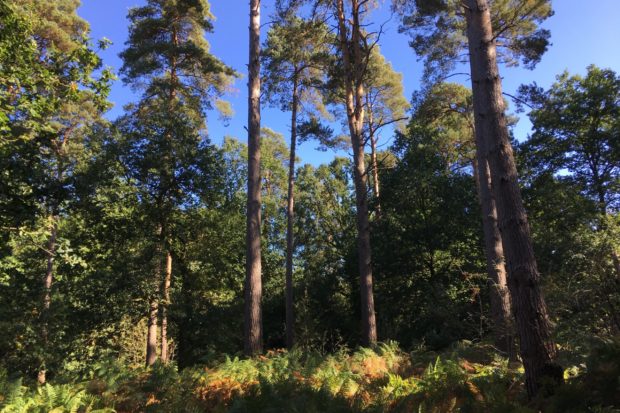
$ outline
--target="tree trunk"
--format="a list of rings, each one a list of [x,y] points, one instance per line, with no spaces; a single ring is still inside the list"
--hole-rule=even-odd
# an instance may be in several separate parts
[[[356,217],[358,234],[357,238],[359,267],[362,325],[362,345],[370,346],[375,344],[377,340],[375,310],[374,306],[369,217],[368,212],[367,174],[365,165],[363,131],[364,119],[364,92],[362,80],[365,68],[364,59],[369,56],[362,56],[360,33],[360,8],[357,0],[351,0],[351,41],[347,37],[345,9],[343,0],[338,0],[337,5],[339,40],[339,47],[343,58],[345,71],[345,99],[348,123],[353,150],[354,164],[354,178],[356,198]]]
[[[158,229],[158,236],[157,245],[154,256],[155,256],[155,265],[152,283],[152,291],[149,300],[149,311],[147,332],[146,355],[146,366],[152,366],[157,359],[157,334],[159,303],[159,298],[161,278],[161,261],[162,243],[161,239],[162,233],[162,225]]]
[[[377,149],[377,142],[374,134],[371,128],[369,139],[370,137],[371,149],[371,157],[373,177],[373,187],[374,195],[376,202],[376,208],[377,218],[380,219],[382,214],[381,210],[380,195],[379,176],[378,172]],[[369,116],[373,116],[370,113]]]
[[[540,287],[540,279],[533,250],[529,226],[517,180],[517,173],[507,127],[500,79],[497,65],[495,40],[493,36],[490,12],[487,0],[466,0],[464,9],[467,21],[467,33],[469,48],[474,109],[476,143],[486,156],[491,174],[492,187],[498,215],[498,226],[501,234],[508,273],[508,283],[526,378],[526,386],[529,397],[533,397],[538,393],[546,378],[551,383],[562,383],[564,370],[555,363],[558,351],[551,337],[551,327],[545,302]]]
[[[373,176],[373,192],[376,203],[376,210],[377,218],[380,219],[381,217],[380,191],[379,184],[378,164],[377,157],[377,139],[375,136],[375,131],[373,115],[373,105],[367,93],[366,98],[366,105],[368,109],[368,129],[369,139],[371,146],[371,165]]]
[[[377,340],[375,312],[374,309],[373,280],[371,260],[370,227],[368,213],[367,178],[364,157],[364,149],[359,134],[356,138],[352,137],[354,156],[354,173],[356,200],[356,217],[358,233],[358,247],[361,297],[362,331],[362,344],[365,346],[371,346],[375,344]]]
[[[511,309],[510,297],[507,286],[507,279],[501,235],[498,227],[495,201],[491,193],[492,189],[489,167],[481,147],[477,147],[477,160],[474,160],[474,173],[481,207],[487,271],[490,288],[490,304],[496,348],[507,355],[511,359],[515,358],[514,336]]]
[[[194,317],[194,308],[193,289],[191,284],[192,274],[185,262],[178,253],[174,253],[173,258],[175,262],[177,277],[180,277],[180,298],[183,311],[179,321],[178,332],[178,340],[175,347],[177,363],[180,370],[191,365],[195,362],[192,356],[192,351],[196,346],[193,345],[193,330],[192,325]]]
[[[294,243],[294,193],[295,173],[296,131],[298,100],[298,88],[297,79],[294,79],[293,84],[292,109],[291,122],[291,136],[289,166],[287,205],[287,237],[286,266],[285,283],[286,281],[286,344],[288,349],[292,348],[294,344],[294,308],[293,285],[293,265]]]
[[[172,255],[168,249],[166,252],[166,265],[165,276],[163,286],[163,298],[161,312],[161,360],[166,364],[169,360],[169,349],[167,336],[168,318],[167,318],[170,301],[170,290],[172,271]]]
[[[249,57],[249,72],[248,87],[249,91],[248,106],[248,172],[246,262],[244,334],[244,350],[247,355],[254,355],[262,352],[262,310],[261,306],[262,292],[261,267],[261,184],[260,161],[260,18],[260,0],[250,0]]]
[[[42,355],[41,363],[37,377],[37,380],[40,385],[46,384],[46,365],[45,361],[48,351],[47,346],[49,339],[49,323],[51,300],[51,292],[54,276],[54,258],[56,250],[57,228],[57,217],[52,214],[51,221],[51,229],[47,244],[47,249],[46,253],[47,265],[46,272],[43,281],[44,292],[43,296],[41,316],[42,323],[41,327]]]

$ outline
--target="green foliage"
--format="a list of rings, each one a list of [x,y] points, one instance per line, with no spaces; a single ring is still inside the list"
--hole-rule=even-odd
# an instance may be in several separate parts
[[[174,411],[197,412],[368,412],[534,412],[540,408],[549,412],[572,411],[613,411],[609,406],[617,406],[618,341],[607,341],[594,346],[586,373],[570,380],[566,388],[552,398],[526,406],[522,372],[503,359],[494,358],[492,347],[462,343],[451,352],[439,355],[421,352],[403,353],[395,343],[380,343],[375,350],[362,348],[354,352],[343,351],[329,355],[297,350],[271,352],[253,359],[228,358],[210,367],[194,367],[178,372],[175,366],[157,363],[150,369],[129,369],[111,361],[106,368],[96,367],[93,376],[84,384],[47,385],[31,391],[16,381],[7,380],[5,371],[0,380],[0,406],[3,412],[37,412],[41,411],[76,412],[167,412]]]
[[[387,216],[377,223],[373,238],[377,240],[374,255],[377,270],[376,293],[377,305],[383,309],[378,324],[384,335],[396,339],[409,346],[422,342],[433,348],[445,347],[459,337],[472,339],[483,333],[486,325],[485,280],[480,234],[479,210],[473,178],[466,170],[455,168],[450,163],[459,158],[437,150],[446,140],[445,129],[434,129],[424,125],[426,118],[415,118],[405,133],[398,135],[395,148],[401,148],[397,165],[382,177],[382,207]],[[400,306],[391,306],[390,302],[400,302]]]
[[[462,57],[467,51],[466,23],[463,2],[456,0],[393,0],[394,7],[402,16],[401,32],[407,32],[411,37],[410,45],[419,57],[424,60],[424,78],[431,84],[441,80],[459,64],[468,62]],[[511,66],[523,63],[526,68],[533,68],[540,60],[549,45],[550,33],[547,29],[542,29],[538,26],[553,14],[550,1],[530,0],[494,0],[489,3],[494,34],[498,47],[498,62]]]
[[[36,391],[30,391],[20,385],[19,381],[11,383],[12,388],[8,391],[5,377],[0,377],[0,408],[0,412],[5,413],[114,413],[114,409],[102,406],[101,400],[97,397],[88,393],[79,385],[70,384],[60,385],[54,385],[46,384],[36,389]]]
[[[520,87],[521,99],[532,106],[529,116],[533,124],[533,135],[517,148],[525,183],[524,195],[531,219],[538,262],[546,281],[550,305],[558,319],[558,336],[562,345],[577,352],[589,343],[591,336],[609,337],[619,328],[618,309],[620,297],[615,260],[620,242],[618,230],[618,184],[620,178],[618,140],[618,99],[620,88],[619,78],[613,71],[590,66],[585,76],[571,76],[566,72],[557,77],[557,81],[546,91],[534,84]]]
[[[184,110],[191,111],[200,116],[206,108],[211,108],[214,103],[214,96],[219,96],[226,90],[236,73],[209,52],[210,47],[204,36],[205,32],[211,32],[213,16],[210,12],[210,6],[207,0],[150,1],[145,6],[133,8],[129,12],[128,17],[131,23],[127,47],[121,54],[124,64],[121,70],[125,82],[144,91],[144,98],[169,96],[182,102]]]
[[[572,76],[565,72],[557,77],[557,81],[546,91],[534,84],[521,86],[520,91],[522,100],[528,102],[533,108],[528,115],[533,125],[533,134],[522,147],[529,167],[541,172],[544,170],[556,174],[565,170],[581,188],[585,195],[598,203],[601,210],[617,210],[620,203],[618,196],[620,189],[620,145],[618,145],[620,108],[618,101],[620,97],[620,77],[612,70],[589,66],[585,77],[577,75]]]

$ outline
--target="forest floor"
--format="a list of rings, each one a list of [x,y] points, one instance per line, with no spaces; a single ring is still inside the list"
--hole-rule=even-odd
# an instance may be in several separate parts
[[[380,344],[374,350],[361,348],[353,352],[343,350],[334,354],[323,355],[317,352],[273,351],[253,359],[225,358],[209,367],[193,367],[178,371],[174,365],[157,364],[151,368],[129,368],[112,359],[94,366],[87,376],[76,380],[56,378],[55,383],[36,388],[24,386],[20,380],[10,380],[7,372],[0,369],[0,412],[295,412],[591,412],[620,412],[620,339],[605,342],[592,349],[584,361],[565,370],[566,384],[552,395],[527,402],[523,383],[523,371],[521,365],[499,357],[490,345],[462,343],[441,354],[425,351],[406,353],[393,344]]]

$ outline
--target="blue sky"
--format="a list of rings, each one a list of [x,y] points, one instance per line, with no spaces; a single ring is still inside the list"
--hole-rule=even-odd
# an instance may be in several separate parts
[[[535,82],[544,87],[549,86],[561,71],[584,74],[588,65],[593,64],[620,72],[620,0],[553,0],[555,15],[543,24],[551,31],[553,44],[536,68],[532,71],[519,68],[500,68],[504,90],[508,93],[514,93],[520,84]],[[210,114],[208,121],[209,134],[213,142],[220,143],[225,135],[231,135],[245,141],[248,135],[245,129],[247,114],[247,91],[246,80],[248,53],[248,1],[234,0],[211,0],[212,13],[216,16],[215,31],[207,35],[214,54],[244,76],[235,85],[236,91],[226,98],[233,104],[236,114],[227,127],[218,121],[216,113]],[[123,65],[117,54],[123,50],[127,34],[126,14],[129,8],[142,4],[144,0],[83,0],[78,14],[90,22],[93,39],[105,37],[113,41],[113,45],[101,53],[105,64],[117,70]],[[382,6],[372,14],[370,19],[377,23],[387,22],[380,44],[383,53],[397,71],[403,73],[406,99],[420,87],[421,64],[408,46],[408,36],[398,33],[398,16],[390,17],[388,0],[384,0]],[[262,124],[287,136],[290,115],[277,109],[264,107],[262,111]],[[110,98],[116,106],[107,115],[112,119],[122,113],[122,106],[138,97],[119,80],[114,84]],[[311,142],[300,145],[298,152],[302,162],[317,164],[329,161],[335,154],[331,152],[320,152],[315,150],[315,144]],[[530,128],[525,114],[520,114],[521,119],[515,130],[516,137],[520,140],[527,138]],[[273,0],[262,0],[262,19],[264,25],[273,11]],[[386,130],[384,140],[390,140]],[[468,79],[464,78],[459,80],[467,84]],[[262,36],[269,28],[264,26]]]

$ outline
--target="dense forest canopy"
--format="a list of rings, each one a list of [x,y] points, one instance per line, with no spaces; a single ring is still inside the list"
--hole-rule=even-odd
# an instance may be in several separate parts
[[[125,9],[127,34],[122,45],[94,37],[78,0],[0,0],[0,412],[86,411],[248,411],[461,412],[487,411],[616,412],[620,407],[620,75],[617,67],[601,67],[591,62],[556,73],[555,81],[525,83],[506,94],[502,87],[517,66],[533,72],[553,47],[547,21],[555,14],[551,0],[282,0],[226,6],[250,26],[240,45],[232,37],[223,44],[212,43],[220,27],[208,0],[145,0]],[[385,50],[396,50],[419,61],[411,73],[398,71],[403,62]],[[530,121],[527,136],[516,136],[521,117]],[[118,53],[118,68],[105,61],[111,47]],[[124,105],[113,107],[112,96],[124,89]],[[244,135],[220,134],[225,124]],[[243,51],[244,67],[230,63]],[[412,78],[417,81],[414,94],[406,95]],[[327,162],[307,154],[319,150]]]

